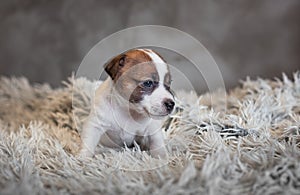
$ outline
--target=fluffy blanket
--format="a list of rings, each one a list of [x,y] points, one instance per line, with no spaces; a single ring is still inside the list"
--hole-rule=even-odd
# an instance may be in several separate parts
[[[166,143],[170,156],[169,160],[154,159],[145,151],[141,151],[138,145],[133,148],[125,148],[119,151],[98,146],[96,156],[85,160],[80,160],[75,157],[81,143],[80,136],[81,125],[89,112],[91,95],[97,83],[81,78],[68,80],[63,88],[53,89],[46,85],[30,85],[25,78],[0,78],[0,194],[120,194],[281,194],[299,194],[300,186],[300,73],[295,73],[292,80],[283,75],[283,79],[265,80],[261,79],[253,80],[247,79],[238,87],[228,92],[227,99],[221,98],[217,93],[205,94],[199,97],[192,93],[178,93],[179,102],[177,112],[166,121],[164,128]],[[210,105],[211,98],[215,99],[218,104]]]

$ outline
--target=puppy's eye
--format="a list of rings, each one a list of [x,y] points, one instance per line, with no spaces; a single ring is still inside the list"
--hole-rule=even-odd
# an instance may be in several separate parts
[[[146,88],[152,88],[154,83],[153,82],[152,80],[146,80],[148,81],[144,81],[142,84],[143,87]]]
[[[119,66],[123,67],[125,64],[125,56],[122,56],[119,61]]]

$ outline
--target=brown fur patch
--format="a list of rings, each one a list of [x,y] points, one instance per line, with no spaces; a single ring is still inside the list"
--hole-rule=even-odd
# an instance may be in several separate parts
[[[149,62],[153,61],[152,60],[145,52],[139,50],[133,49],[135,50],[130,50],[126,52],[115,57],[106,64],[105,65],[105,70],[109,75],[115,82],[119,79],[119,77],[130,69],[134,66],[138,64]],[[120,64],[120,61],[122,61],[122,64]]]

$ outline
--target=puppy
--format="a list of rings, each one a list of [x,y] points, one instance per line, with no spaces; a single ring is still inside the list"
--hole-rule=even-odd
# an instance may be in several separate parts
[[[140,145],[141,149],[149,150],[152,156],[158,158],[167,158],[167,153],[161,128],[164,117],[171,113],[175,105],[174,96],[170,89],[171,79],[169,68],[165,61],[159,54],[152,50],[148,49],[133,49],[116,56],[104,65],[104,70],[108,73],[109,77],[97,88],[90,113],[83,126],[82,139],[82,146],[79,155],[82,157],[92,157],[99,140],[102,145],[113,148],[118,148],[124,146],[133,146],[134,142]]]

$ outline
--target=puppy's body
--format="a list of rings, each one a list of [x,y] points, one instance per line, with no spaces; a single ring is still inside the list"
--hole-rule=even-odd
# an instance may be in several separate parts
[[[80,156],[92,156],[99,141],[104,146],[115,148],[121,147],[125,145],[129,146],[133,145],[134,141],[141,145],[141,148],[149,149],[152,156],[166,158],[166,150],[164,145],[164,141],[161,129],[162,119],[172,111],[174,106],[174,98],[170,90],[170,84],[171,80],[168,66],[160,56],[151,50],[138,49],[131,50],[117,56],[105,65],[105,69],[109,76],[99,87],[96,91],[90,114],[83,127],[82,139],[83,143]]]

